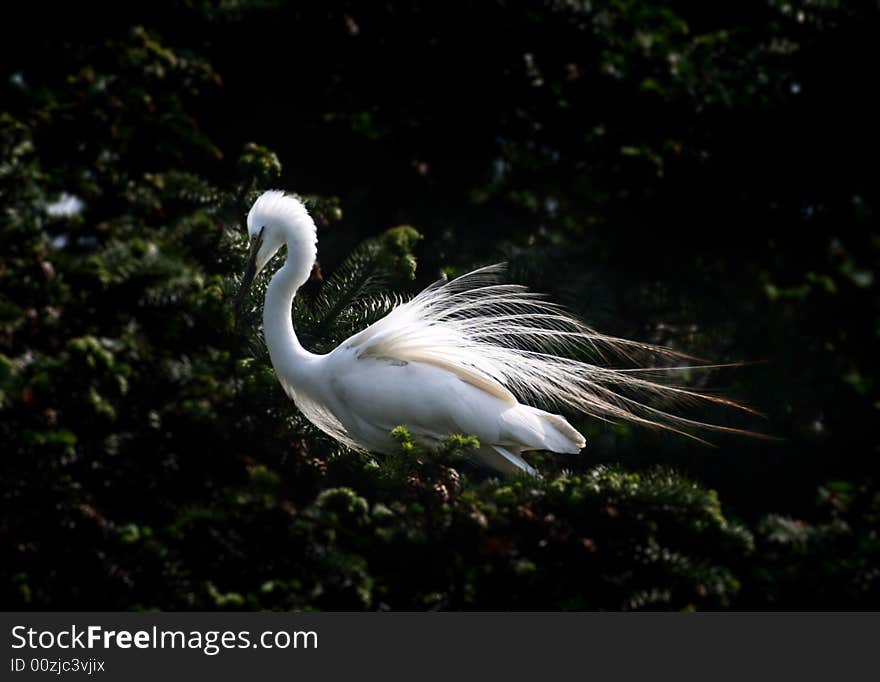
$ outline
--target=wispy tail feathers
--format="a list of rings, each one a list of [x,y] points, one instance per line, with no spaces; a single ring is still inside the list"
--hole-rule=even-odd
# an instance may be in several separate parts
[[[394,357],[416,357],[442,365],[457,364],[462,370],[500,384],[520,401],[550,409],[574,411],[605,420],[623,420],[672,431],[703,441],[692,430],[707,430],[755,434],[734,428],[690,419],[673,410],[687,404],[703,402],[752,411],[729,399],[654,380],[658,373],[695,368],[690,357],[662,347],[608,336],[593,330],[561,307],[519,285],[502,283],[505,266],[493,264],[452,280],[435,284],[363,332],[358,342],[375,347],[377,352]],[[562,422],[547,421],[572,448],[580,436],[563,418],[546,415]],[[610,366],[615,361],[631,365],[620,369]]]

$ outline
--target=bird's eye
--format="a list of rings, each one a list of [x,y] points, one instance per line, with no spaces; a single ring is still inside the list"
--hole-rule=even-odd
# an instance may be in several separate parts
[[[252,243],[258,247],[262,243],[263,235],[265,229],[265,225],[260,228],[259,232],[252,237]]]

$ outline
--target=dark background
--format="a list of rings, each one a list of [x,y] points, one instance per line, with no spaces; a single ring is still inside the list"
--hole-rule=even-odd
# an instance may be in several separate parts
[[[605,2],[343,3],[136,3],[114,8],[30,3],[18,20],[3,22],[0,300],[2,311],[3,563],[10,605],[47,608],[827,608],[877,606],[877,393],[873,357],[878,338],[877,111],[872,80],[878,12],[871,2]],[[572,498],[555,499],[551,482],[508,486],[466,466],[463,481],[433,468],[372,479],[354,455],[333,458],[334,448],[299,420],[258,353],[233,327],[227,300],[241,261],[240,225],[254,192],[271,186],[309,196],[318,218],[320,270],[329,276],[359,243],[404,223],[419,231],[415,282],[396,282],[405,291],[474,266],[508,259],[518,279],[554,296],[602,332],[657,343],[719,363],[751,363],[686,377],[693,385],[743,401],[765,419],[705,408],[696,417],[769,434],[778,440],[712,436],[713,449],[677,436],[581,421],[589,446],[578,458],[542,457],[545,472],[573,471]],[[667,484],[618,530],[602,525],[628,505],[620,488],[633,484],[632,497]],[[576,506],[593,470],[609,475],[591,516]],[[80,197],[85,208],[71,217],[46,214],[61,192]],[[394,512],[393,532],[376,520],[377,504]],[[712,518],[720,537],[702,537],[701,512]],[[402,577],[392,565],[407,560],[425,572]],[[541,542],[557,535],[562,547],[550,557]],[[709,497],[685,501],[690,480]],[[320,495],[330,489],[349,491],[332,504]],[[538,531],[523,510],[549,521]],[[658,504],[673,520],[655,522]]]

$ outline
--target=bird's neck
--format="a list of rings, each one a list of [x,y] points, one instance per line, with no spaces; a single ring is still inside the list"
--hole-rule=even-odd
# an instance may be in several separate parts
[[[309,273],[303,266],[298,266],[288,261],[272,278],[267,289],[263,312],[264,332],[267,346],[273,366],[278,376],[288,377],[298,383],[307,381],[311,363],[317,356],[304,349],[297,337],[293,326],[292,311],[293,299],[300,286],[307,280]]]

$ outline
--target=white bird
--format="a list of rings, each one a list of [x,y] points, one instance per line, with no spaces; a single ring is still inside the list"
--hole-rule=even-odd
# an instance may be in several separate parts
[[[521,455],[526,450],[547,450],[558,453],[577,453],[586,445],[584,437],[563,417],[531,405],[578,412],[605,420],[622,419],[685,433],[682,429],[695,426],[733,432],[739,430],[697,422],[643,402],[637,395],[649,395],[655,403],[699,399],[742,407],[725,399],[652,381],[645,375],[656,368],[615,369],[580,361],[570,356],[608,352],[624,356],[641,351],[683,358],[662,348],[601,335],[562,309],[520,286],[500,283],[503,266],[491,266],[430,287],[324,355],[309,352],[300,343],[293,327],[292,304],[297,291],[309,278],[317,253],[316,227],[302,202],[280,191],[266,191],[255,201],[246,219],[251,249],[237,302],[240,307],[254,278],[286,243],[287,259],[268,285],[263,312],[264,335],[271,361],[280,383],[302,413],[318,428],[353,449],[389,454],[396,445],[389,432],[401,424],[428,447],[454,434],[474,435],[480,442],[476,459],[503,474],[536,473]]]

